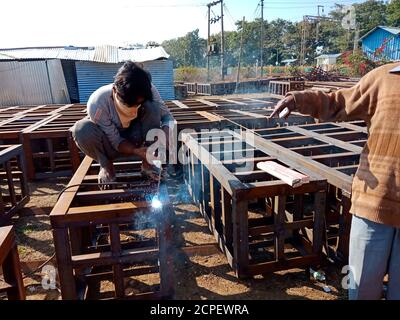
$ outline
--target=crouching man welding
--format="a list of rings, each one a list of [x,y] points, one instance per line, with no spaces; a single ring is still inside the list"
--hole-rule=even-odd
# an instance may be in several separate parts
[[[142,160],[142,173],[152,179],[159,179],[161,175],[160,169],[148,161],[147,153],[149,144],[146,140],[147,133],[153,129],[161,129],[165,132],[166,142],[165,150],[168,146],[169,128],[173,127],[173,118],[168,109],[164,104],[156,88],[151,82],[150,75],[138,65],[129,61],[120,68],[114,79],[114,83],[101,87],[91,95],[87,104],[87,109],[90,119],[84,119],[76,123],[72,129],[72,135],[77,145],[84,153],[97,161],[101,167],[98,178],[100,184],[106,185],[115,181],[115,173],[113,160],[119,157],[136,156]]]
[[[288,93],[284,99],[278,103],[271,117],[280,113],[284,115],[292,111],[297,110],[301,113],[310,115],[323,121],[332,121],[365,120],[368,127],[369,137],[361,155],[359,168],[354,178],[352,189],[352,206],[350,211],[353,215],[351,230],[349,259],[350,275],[354,282],[349,289],[349,299],[376,300],[382,298],[383,280],[386,273],[390,276],[386,298],[392,300],[400,300],[400,64],[389,64],[376,69],[368,74],[353,88],[340,90],[334,93],[329,93],[308,91]]]

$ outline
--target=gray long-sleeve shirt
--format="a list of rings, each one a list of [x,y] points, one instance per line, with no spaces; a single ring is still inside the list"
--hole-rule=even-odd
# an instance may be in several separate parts
[[[87,111],[91,120],[101,128],[106,135],[113,147],[117,150],[120,143],[125,140],[120,134],[120,132],[123,128],[112,98],[112,90],[113,84],[109,84],[101,87],[94,92],[90,97],[87,104]],[[173,118],[169,110],[165,105],[158,91],[154,85],[152,85],[153,100],[160,103],[161,117],[161,126],[166,126],[170,127],[173,122]]]

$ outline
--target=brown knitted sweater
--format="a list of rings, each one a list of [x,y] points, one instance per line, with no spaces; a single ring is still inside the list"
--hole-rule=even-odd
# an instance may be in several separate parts
[[[396,63],[383,66],[372,71],[368,74],[353,88],[343,89],[333,93],[328,93],[311,91],[295,92],[287,93],[293,95],[299,112],[310,115],[323,121],[334,121],[365,120],[368,127],[369,137],[361,155],[360,165],[353,181],[352,192],[352,203],[351,212],[355,215],[375,222],[400,228],[400,73],[389,73],[393,68],[400,65]]]

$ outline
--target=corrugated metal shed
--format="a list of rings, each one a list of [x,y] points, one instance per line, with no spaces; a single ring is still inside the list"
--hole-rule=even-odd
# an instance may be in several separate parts
[[[362,50],[370,59],[375,60],[379,60],[383,58],[389,60],[396,61],[400,60],[400,28],[395,28],[379,26],[369,32],[361,38],[362,44]],[[384,49],[381,55],[376,55],[377,49],[382,47],[384,45]]]
[[[161,59],[168,59],[169,56],[162,47],[157,47],[146,49],[140,49],[122,48],[106,45],[105,46],[89,47],[56,47],[34,48],[2,49],[0,49],[0,60],[16,60],[39,59],[57,59],[64,60],[87,61],[106,63],[118,63],[130,60],[137,62],[143,62]]]
[[[70,96],[73,101],[78,101],[85,103],[93,92],[102,85],[108,84],[113,82],[113,78],[117,71],[124,61],[130,60],[141,63],[151,72],[155,86],[159,89],[161,97],[165,100],[174,100],[173,71],[172,61],[167,60],[169,56],[162,47],[158,47],[146,49],[120,48],[106,45],[95,47],[62,47],[38,48],[0,49],[0,67],[9,62],[20,63],[25,62],[26,64],[39,62],[34,60],[44,60],[42,63],[50,59],[57,59],[58,63],[62,62],[62,69],[60,75],[65,76],[65,80],[67,88],[66,95]],[[53,101],[47,96],[43,98],[44,103],[50,103]],[[33,100],[28,103],[34,104],[36,100]],[[4,78],[3,82],[11,81]]]
[[[79,101],[79,96],[77,78],[75,66],[75,61],[65,60],[61,61],[65,79],[71,101],[71,103],[78,103]]]
[[[0,105],[16,105],[37,104],[60,103],[69,103],[69,96],[61,64],[59,60],[50,60],[46,61],[14,61],[2,62],[0,65]]]
[[[80,102],[85,103],[87,102],[91,94],[100,87],[111,83],[114,81],[114,77],[118,70],[123,64],[112,64],[89,62],[76,62],[76,70],[79,92]],[[152,76],[152,82],[157,88],[163,100],[171,100],[175,99],[173,81],[173,63],[169,60],[158,60],[154,61],[149,61],[144,63],[144,68],[150,72]]]

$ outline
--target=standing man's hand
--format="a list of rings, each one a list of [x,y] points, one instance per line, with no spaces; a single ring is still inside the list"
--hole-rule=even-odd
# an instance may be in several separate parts
[[[279,116],[280,113],[286,108],[290,111],[283,117],[286,118],[296,109],[295,98],[291,95],[289,95],[283,99],[280,101],[279,101],[271,115],[270,114],[269,118],[272,118],[277,115]]]

